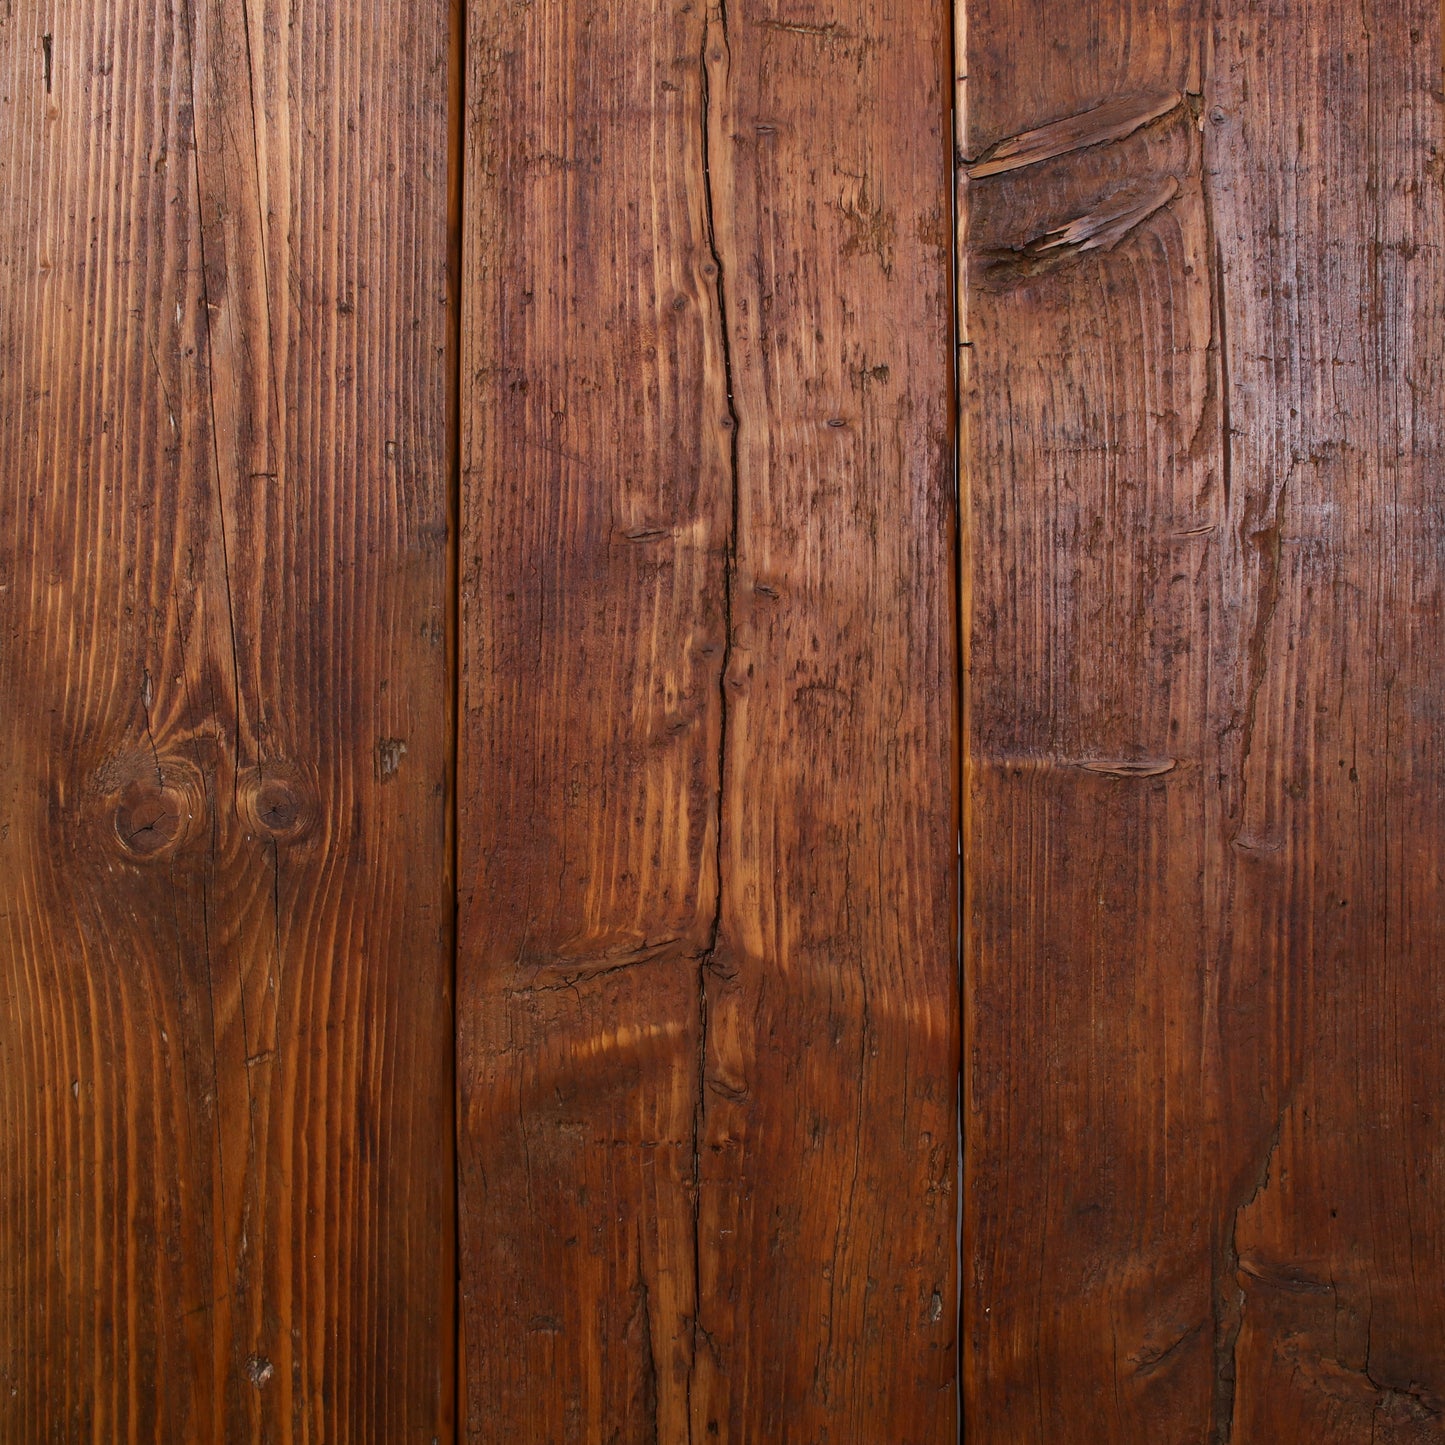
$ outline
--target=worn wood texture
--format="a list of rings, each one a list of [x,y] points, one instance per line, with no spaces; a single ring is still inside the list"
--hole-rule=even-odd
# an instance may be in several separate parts
[[[471,1439],[945,1440],[954,1425],[955,1025],[949,270],[946,13],[855,4],[825,16],[768,14],[749,5],[585,8],[545,4],[469,7],[464,264],[459,792],[459,1030],[462,1268]]]
[[[845,0],[826,7],[714,6],[706,42],[711,193],[735,431],[735,519],[724,708],[719,926],[704,980],[705,1057],[698,1130],[700,1334],[694,1389],[695,1439],[929,1442],[954,1439],[956,1412],[957,1051],[954,530],[948,13],[940,6]]]
[[[401,17],[375,0],[281,6],[260,0],[55,0],[6,7],[0,22],[0,690],[6,739],[0,777],[0,1433],[7,1440],[430,1440],[448,1435],[453,1401],[451,910],[447,824],[447,4],[434,0]]]
[[[463,263],[458,975],[462,1262],[471,1439],[536,1440],[686,1439],[694,1293],[692,1174],[701,960],[710,946],[716,909],[718,677],[726,642],[725,569],[731,515],[727,399],[703,168],[702,12],[623,3],[607,14],[547,0],[531,6],[469,6]]]
[[[966,665],[965,1389],[971,1440],[1420,1441],[1445,1438],[1439,1052],[1442,802],[1440,395],[1442,358],[1440,12],[1434,3],[1025,6],[970,0],[961,25],[965,585]]]

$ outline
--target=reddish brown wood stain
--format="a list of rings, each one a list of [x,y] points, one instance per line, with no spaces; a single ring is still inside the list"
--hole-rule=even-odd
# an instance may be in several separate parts
[[[453,1403],[451,878],[446,840],[446,4],[414,6],[406,23],[370,0],[297,6],[56,0],[0,14],[0,458],[0,698],[6,711],[0,785],[0,1434],[5,1441],[429,1440],[450,1435]],[[396,739],[397,768],[378,768],[381,739]]]
[[[0,1440],[944,1443],[1193,1441],[1201,1445],[1445,1441],[1445,1157],[1440,1130],[1445,724],[1441,595],[1445,26],[1434,0],[1079,0],[1079,4],[569,0],[134,0],[12,0],[0,15],[0,1206]]]
[[[1035,7],[971,0],[964,48],[965,490],[968,671],[965,1387],[970,1438],[982,1440],[1425,1441],[1445,1436],[1438,1047],[1441,805],[1440,643],[1441,123],[1438,6],[1250,3]]]
[[[951,399],[946,9],[917,10],[907,26],[856,0],[816,20],[732,5],[590,9],[550,3],[471,8],[463,370],[460,1030],[463,1279],[471,1430],[477,1439],[945,1440],[954,1431],[956,1190]]]

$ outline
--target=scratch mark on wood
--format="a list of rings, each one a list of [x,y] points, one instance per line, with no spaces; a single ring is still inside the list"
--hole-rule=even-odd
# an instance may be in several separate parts
[[[1206,1328],[1207,1320],[1200,1320],[1188,1328],[1169,1344],[1158,1350],[1144,1350],[1130,1358],[1135,1367],[1135,1374],[1145,1378],[1152,1375],[1178,1355],[1179,1351]]]
[[[846,30],[837,22],[813,23],[781,20],[766,18],[750,22],[760,28],[824,39],[842,39],[851,38],[851,33]]]
[[[540,964],[528,982],[513,991],[517,995],[575,988],[578,984],[645,964],[674,953],[678,938],[667,938],[627,952],[590,959],[576,959]],[[676,956],[695,961],[701,954],[695,952]]]
[[[1255,620],[1247,651],[1247,699],[1241,727],[1239,813],[1230,842],[1242,847],[1259,846],[1240,841],[1245,822],[1249,783],[1248,766],[1252,752],[1257,721],[1258,701],[1268,665],[1269,634],[1278,605],[1281,589],[1282,534],[1288,481],[1287,476],[1276,488],[1272,521],[1269,525],[1249,535],[1247,539],[1260,555],[1260,578]]]
[[[1240,1259],[1238,1266],[1241,1273],[1267,1287],[1295,1294],[1308,1294],[1329,1295],[1335,1292],[1331,1283],[1313,1278],[1299,1270],[1285,1266],[1269,1265],[1253,1259]]]

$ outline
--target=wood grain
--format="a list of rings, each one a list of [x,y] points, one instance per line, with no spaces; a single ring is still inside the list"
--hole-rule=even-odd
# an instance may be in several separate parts
[[[605,12],[548,0],[530,6],[468,6],[463,326],[458,965],[462,1285],[468,1355],[469,1439],[532,1441],[686,1439],[695,1303],[693,1172],[700,968],[715,929],[720,696],[731,505],[730,440],[715,262],[709,247],[703,137],[702,10],[658,11],[632,0]]]
[[[299,5],[54,0],[9,8],[0,22],[0,328],[0,687],[8,742],[0,768],[0,1432],[11,1440],[428,1440],[449,1433],[453,1400],[450,892],[447,822],[447,12],[440,0],[403,21],[371,0]]]
[[[712,7],[706,44],[711,208],[727,325],[736,504],[729,601],[718,933],[705,973],[698,1237],[701,1335],[694,1388],[694,1439],[943,1442],[956,1437],[957,1047],[954,548],[948,17],[943,8],[847,0],[827,7]]]
[[[1445,504],[1445,229],[1440,7],[1431,0],[1357,6],[1333,1],[1298,17],[1282,4],[1229,7],[1216,23],[1208,104],[1209,164],[1229,321],[1231,451],[1236,535],[1257,578],[1237,685],[1239,769],[1229,832],[1231,867],[1219,892],[1220,1016],[1246,1025],[1221,1029],[1219,1056],[1226,1188],[1222,1224],[1220,1433],[1235,1439],[1410,1442],[1445,1439],[1445,1127],[1438,1105],[1445,1079],[1436,1025],[1445,997],[1440,961],[1445,905],[1439,859],[1445,839],[1441,506]]]
[[[1439,682],[1440,99],[1438,6],[1106,4],[1044,9],[973,0],[964,13],[960,126],[965,284],[963,427],[967,670],[965,1380],[970,1438],[991,1441],[1441,1439],[1440,1323],[1438,1058],[1430,1022],[1439,1004],[1441,788]]]
[[[728,6],[591,10],[546,3],[469,9],[462,437],[459,1012],[463,1285],[469,1437],[502,1440],[943,1440],[953,1430],[956,1008],[952,778],[953,657],[946,15],[855,5],[820,19]]]

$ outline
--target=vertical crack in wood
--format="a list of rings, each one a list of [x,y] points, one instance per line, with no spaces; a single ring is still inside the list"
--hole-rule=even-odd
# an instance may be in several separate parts
[[[1238,1230],[1240,1218],[1256,1201],[1269,1185],[1271,1168],[1280,1144],[1283,1120],[1291,1102],[1287,1099],[1267,1140],[1260,1165],[1246,1182],[1249,1193],[1240,1192],[1231,1214],[1227,1233],[1222,1233],[1215,1283],[1214,1389],[1213,1395],[1214,1417],[1213,1445],[1230,1445],[1233,1435],[1237,1389],[1237,1355],[1246,1302],[1245,1292],[1239,1278]]]
[[[658,1364],[654,1342],[650,1293],[643,1264],[643,1242],[640,1222],[636,1239],[637,1261],[637,1277],[634,1289],[635,1298],[634,1319],[639,1323],[643,1342],[643,1374],[639,1384],[640,1412],[645,1418],[645,1433],[641,1438],[645,1445],[660,1445],[660,1424],[658,1412]]]
[[[701,144],[705,230],[715,295],[727,406],[721,422],[729,434],[730,513],[725,548],[722,597],[724,634],[718,679],[720,716],[717,768],[717,803],[715,815],[714,908],[707,944],[698,961],[698,1027],[696,1092],[692,1136],[693,1316],[692,1347],[686,1386],[689,1442],[694,1438],[692,1395],[699,1343],[708,1337],[701,1320],[702,1297],[701,1222],[701,1147],[705,1123],[708,1013],[707,975],[715,960],[722,928],[724,869],[723,815],[728,734],[728,683],[733,641],[733,585],[737,561],[739,503],[738,422],[736,415],[725,272],[717,238],[711,165],[711,130],[715,119],[710,67],[714,63],[725,66],[729,55],[726,1],[721,0],[708,8],[700,52]]]
[[[1202,124],[1212,65],[1212,37],[1207,28],[1201,39],[1199,91],[1188,96],[1200,137],[1198,155],[1205,266],[1210,292],[1211,362],[1207,384],[1217,399],[1219,436],[1220,525],[1222,534],[1228,537],[1233,501],[1231,389],[1224,254],[1217,229],[1209,163],[1209,132]],[[1222,1214],[1216,1221],[1217,1242],[1212,1251],[1211,1268],[1213,1343],[1211,1407],[1212,1416],[1211,1445],[1230,1445],[1234,1428],[1237,1394],[1237,1352],[1246,1299],[1238,1275],[1238,1225],[1240,1215],[1264,1188],[1280,1135],[1277,1124],[1247,1197],[1238,1191],[1226,1225]],[[1208,414],[1208,394],[1189,447],[1191,454]],[[1235,836],[1242,825],[1242,798],[1236,798]],[[1217,996],[1210,1001],[1208,1015],[1218,1018]],[[1222,744],[1230,729],[1226,728],[1218,740]],[[1239,787],[1244,787],[1241,763]],[[1225,566],[1231,565],[1226,551]]]
[[[1230,400],[1227,319],[1224,284],[1225,273],[1222,250],[1218,238],[1214,235],[1212,263],[1215,288],[1218,298],[1219,351],[1221,427],[1222,435],[1221,468],[1223,500],[1225,508],[1229,508],[1232,492],[1232,428]],[[1209,211],[1211,236],[1213,234],[1212,203]],[[1207,175],[1203,180],[1205,195],[1209,195]]]
[[[235,144],[230,124],[235,98],[231,77],[216,79],[212,29],[215,17],[196,0],[183,10],[192,118],[192,174],[199,217],[197,239],[205,333],[206,399],[215,490],[216,540],[219,544],[230,672],[232,742],[228,761],[223,753],[214,772],[214,789],[219,794],[222,768],[229,764],[232,808],[237,806],[241,773],[248,749],[260,772],[260,736],[264,734],[264,699],[253,696],[263,732],[248,739],[241,697],[243,676],[232,567],[232,521],[227,515],[228,487],[238,487],[243,476],[280,477],[282,461],[272,458],[261,473],[250,472],[238,438],[234,395],[224,414],[228,429],[224,447],[216,391],[218,371],[227,367],[227,382],[234,382],[233,367],[252,350],[244,316],[238,325],[233,313],[226,319],[227,335],[218,340],[214,316],[211,266],[219,260],[228,296],[232,288],[227,242],[232,206],[224,164],[220,168],[223,205],[210,206],[201,155],[206,137],[218,125]],[[218,1016],[212,920],[213,899],[225,869],[218,807],[213,815],[207,872],[200,890],[211,1042],[211,1073],[217,1119],[217,1185],[221,1209],[225,1295],[235,1307],[228,1322],[226,1352],[238,1352],[238,1329],[251,1341],[265,1328],[258,1312],[263,1302],[248,1288],[251,1271],[261,1272],[267,1246],[264,1167],[257,1129],[258,1102],[249,1061],[240,1071],[239,1084],[244,1093],[244,1154],[232,1168],[230,1204],[227,1190],[228,1121],[232,1114],[222,1076],[223,1038],[232,1026],[228,1015]],[[259,259],[245,257],[240,264],[259,265],[263,297],[266,392],[259,407],[268,433],[274,435],[278,424],[274,337],[267,272],[261,136],[255,98],[257,81],[248,7],[242,11],[246,99],[250,119]],[[223,990],[234,988],[235,1016],[239,1023],[243,1061],[265,1057],[264,1039],[252,1034],[247,996],[247,960],[222,953]],[[279,966],[281,869],[279,839],[271,840],[274,957]],[[204,26],[204,77],[197,76],[197,18]],[[204,108],[197,84],[209,86]],[[242,407],[257,400],[243,395]]]
[[[217,493],[217,509],[232,666],[232,689],[235,765],[238,772],[241,762],[240,716],[240,672],[231,579],[220,449],[219,422],[215,391],[217,356],[211,310],[205,196],[200,167],[200,139],[196,131],[201,113],[200,98],[196,92],[194,28],[193,8],[188,6],[185,12],[192,113],[192,167],[198,207],[201,213],[197,242],[201,269],[202,306],[205,321],[207,406],[212,457]]]
[[[1281,593],[1282,535],[1288,479],[1280,480],[1275,493],[1272,519],[1267,526],[1247,536],[1243,535],[1245,523],[1241,523],[1241,542],[1249,541],[1260,553],[1260,581],[1254,621],[1247,652],[1248,671],[1246,701],[1241,730],[1239,773],[1238,814],[1230,842],[1240,844],[1240,835],[1245,826],[1249,784],[1249,766],[1256,728],[1259,696],[1269,665],[1269,636]]]
[[[281,393],[275,388],[276,340],[271,317],[261,140],[255,103],[256,75],[250,37],[250,5],[245,4],[241,16],[245,44],[246,90],[251,122],[256,209],[258,218],[257,247],[261,277],[266,333],[263,339],[269,374],[274,378],[263,423],[271,434],[280,437],[277,408]],[[237,703],[236,724],[236,760],[238,771],[242,738],[240,702],[241,680],[225,513],[225,487],[218,473],[217,494],[226,575],[227,599]],[[264,1188],[264,1179],[252,1172],[264,1168],[256,1132],[257,1109],[250,1068],[242,1069],[247,1105],[248,1185],[243,1194],[243,1209],[249,1214],[251,1188]],[[239,960],[236,971],[238,1005],[244,1058],[260,1051],[262,1040],[251,1035],[246,1000],[248,966]],[[254,701],[257,721],[253,749],[258,776],[265,777],[261,749],[266,730],[266,705],[258,673]],[[274,936],[279,942],[279,839],[271,840],[276,867]],[[265,1257],[267,1212],[263,1206],[257,1210],[256,1224],[260,1239],[253,1253]],[[256,611],[257,639],[264,657],[266,605]],[[279,476],[284,456],[284,444],[271,459],[271,469]],[[251,1226],[243,1222],[243,1250]],[[208,356],[214,361],[214,349],[208,345]],[[204,234],[204,219],[199,231]]]
[[[187,5],[183,11],[191,105],[192,174],[200,222],[197,231],[197,246],[201,269],[201,295],[206,337],[205,369],[209,428],[220,525],[219,531],[232,660],[232,724],[236,731],[234,764],[239,768],[240,674],[227,543],[215,382],[216,354],[211,314],[204,190],[201,177],[199,123],[202,109],[197,91],[194,5]],[[223,1097],[220,1074],[220,1050],[215,993],[215,964],[212,943],[210,895],[215,886],[219,862],[219,808],[211,808],[211,835],[208,865],[201,889],[201,908],[205,963],[205,977],[211,1041],[211,1076],[214,1104],[219,1114]],[[229,1218],[226,1195],[226,1155],[222,1129],[217,1130],[217,1182],[223,1225],[223,1239]],[[227,1292],[233,1287],[227,1259]],[[202,788],[206,787],[207,772],[202,770]]]
[[[256,183],[255,195],[258,231],[258,258],[260,267],[266,329],[265,343],[272,390],[266,418],[267,425],[275,428],[274,436],[285,437],[280,422],[282,379],[278,367],[278,350],[271,301],[268,215],[265,194],[266,179],[260,125],[256,103],[257,78],[251,30],[251,2],[246,0],[241,17],[244,35],[247,76],[247,93],[250,111],[253,155]],[[276,472],[280,473],[285,463],[285,445],[277,448],[274,464]],[[264,699],[258,697],[256,701],[264,725]]]

